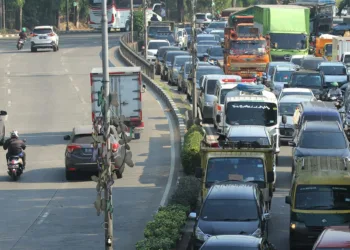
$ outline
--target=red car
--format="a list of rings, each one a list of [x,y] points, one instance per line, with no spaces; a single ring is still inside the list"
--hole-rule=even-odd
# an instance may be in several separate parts
[[[350,225],[348,226],[334,226],[326,228],[318,238],[313,247],[313,250],[328,250],[330,249],[335,250],[339,249],[340,250],[350,250]]]

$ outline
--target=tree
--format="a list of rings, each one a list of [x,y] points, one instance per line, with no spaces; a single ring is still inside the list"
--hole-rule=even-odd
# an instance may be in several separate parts
[[[25,3],[25,0],[13,0],[12,3],[15,8],[19,10],[19,29],[22,29],[23,15],[23,7]]]

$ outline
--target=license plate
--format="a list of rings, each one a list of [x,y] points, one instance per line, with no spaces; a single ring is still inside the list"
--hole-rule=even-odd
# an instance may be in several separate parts
[[[47,36],[40,36],[39,39],[47,39]]]
[[[85,153],[92,153],[93,151],[93,149],[85,149],[85,151],[84,149]]]

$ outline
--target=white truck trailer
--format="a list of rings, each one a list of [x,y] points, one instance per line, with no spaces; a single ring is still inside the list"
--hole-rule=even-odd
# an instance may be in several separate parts
[[[344,54],[346,54],[348,55],[350,51],[350,37],[333,37],[332,46],[332,61],[335,61],[344,62]]]
[[[109,67],[110,87],[110,93],[116,95],[119,103],[118,107],[111,106],[111,119],[122,116],[122,114],[125,118],[125,123],[128,128],[128,131],[133,139],[139,139],[144,128],[144,123],[142,119],[142,89],[143,89],[141,77],[141,67]],[[93,68],[90,74],[91,90],[92,123],[98,118],[102,118],[101,101],[103,90],[102,86],[103,72],[102,68]]]

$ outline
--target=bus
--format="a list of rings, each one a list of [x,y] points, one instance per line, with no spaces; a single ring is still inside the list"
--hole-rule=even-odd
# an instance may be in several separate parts
[[[130,0],[107,0],[107,7],[108,29],[109,33],[113,29],[117,29],[121,31],[126,31],[126,32],[130,31]],[[89,0],[89,27],[93,29],[101,29],[101,17],[102,11],[101,6],[102,0]],[[151,21],[150,20],[153,14],[156,14],[159,21],[162,21],[162,18],[157,14],[153,11],[159,10],[161,7],[159,3],[152,6],[154,7],[147,9],[147,21]],[[134,11],[140,7],[142,8],[142,0],[134,0]]]

